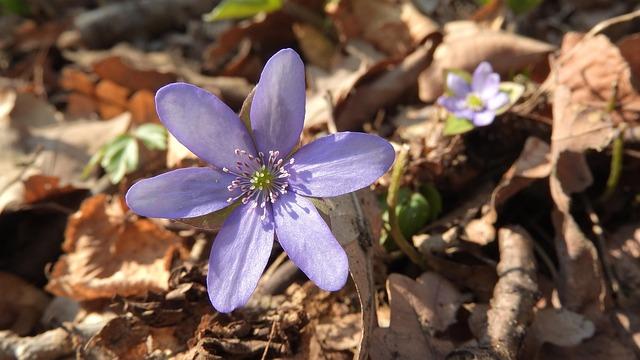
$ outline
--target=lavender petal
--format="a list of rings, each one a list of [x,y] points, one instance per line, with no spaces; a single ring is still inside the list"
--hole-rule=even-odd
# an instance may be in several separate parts
[[[168,218],[173,219],[194,217],[204,215],[222,209],[229,205],[226,200],[231,196],[237,195],[228,191],[227,187],[234,178],[232,176],[210,168],[184,168],[175,170],[150,178],[139,181],[130,188],[126,195],[126,202],[131,209],[138,214],[149,217]]]
[[[508,104],[509,102],[509,98],[507,94],[502,92],[500,92],[488,100],[487,101],[487,109],[495,111]]]
[[[222,228],[215,239],[210,253],[207,280],[207,288],[210,300],[215,309],[223,313],[228,313],[241,306],[245,305],[254,291],[267,263],[270,256],[274,238],[273,218],[269,207],[266,219],[261,221],[262,209],[250,209],[250,203],[236,208],[225,221]]]
[[[238,159],[233,150],[240,149],[255,155],[255,147],[250,135],[242,122],[232,110],[214,95],[196,86],[184,83],[174,83],[162,87],[156,94],[156,106],[159,117],[170,133],[175,136],[177,140],[199,157],[219,168],[227,167],[232,168]]]
[[[465,79],[458,75],[453,72],[449,72],[446,77],[447,87],[455,96],[455,97],[459,97],[464,98],[471,90],[469,83]]]
[[[437,99],[437,103],[442,106],[448,111],[453,113],[459,111],[465,110],[466,106],[465,99],[457,97],[448,97],[442,96]]]
[[[495,112],[491,110],[484,110],[486,111],[475,113],[473,114],[472,121],[475,126],[484,126],[488,125],[492,123],[495,117]]]
[[[491,97],[498,93],[499,89],[500,78],[498,74],[493,72],[491,65],[487,62],[481,62],[473,73],[472,83],[471,87],[474,92],[480,95],[480,96],[485,102]]]
[[[250,112],[251,123],[258,150],[266,153],[271,150],[278,150],[282,156],[287,155],[298,142],[303,127],[305,112],[305,76],[304,65],[298,54],[291,49],[283,49],[269,59],[263,70],[254,95]]]
[[[395,158],[395,151],[389,142],[377,136],[362,133],[350,132],[341,132],[318,139],[303,147],[293,155],[295,162],[291,167],[289,183],[293,190],[299,194],[316,197],[325,197],[336,196],[357,190],[371,184],[389,169]]]
[[[288,192],[280,197],[273,205],[276,234],[279,242],[292,261],[319,287],[328,291],[336,291],[343,287],[348,277],[348,260],[345,252],[311,202],[303,197],[292,192]]]

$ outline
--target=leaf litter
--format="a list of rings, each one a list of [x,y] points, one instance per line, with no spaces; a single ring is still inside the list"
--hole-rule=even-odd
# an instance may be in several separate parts
[[[512,7],[513,2],[348,0],[334,1],[290,0],[245,19],[206,23],[200,18],[214,5],[204,0],[164,0],[156,6],[129,0],[99,7],[83,0],[57,7],[31,2],[29,11],[0,18],[0,108],[0,287],[8,292],[0,303],[0,358],[51,359],[63,358],[182,359],[252,358],[409,359],[565,359],[635,358],[640,355],[640,319],[637,315],[640,290],[638,231],[638,122],[640,115],[637,7],[629,0],[610,8],[605,1],[587,6],[538,2],[527,9]],[[307,114],[301,144],[340,130],[363,131],[387,138],[397,150],[407,151],[408,163],[397,177],[385,175],[367,190],[315,202],[348,255],[351,279],[343,289],[332,294],[316,288],[275,246],[265,278],[247,307],[227,315],[212,309],[206,289],[206,257],[221,220],[213,217],[177,222],[137,217],[127,209],[122,196],[135,181],[172,169],[202,165],[176,138],[160,136],[153,92],[173,81],[187,81],[209,90],[240,112],[268,56],[287,46],[300,51],[307,68]],[[444,93],[447,71],[471,71],[486,60],[502,77],[524,88],[520,99],[489,126],[451,137],[444,134],[446,111],[433,102]],[[419,266],[410,261],[388,232],[384,200],[392,185],[427,204],[420,209],[438,208],[434,190],[443,208],[412,229],[406,240],[420,256]],[[108,162],[82,176],[89,159],[120,136],[130,137],[137,160],[123,171]],[[140,16],[123,16],[135,7]],[[406,218],[397,225],[408,228]]]

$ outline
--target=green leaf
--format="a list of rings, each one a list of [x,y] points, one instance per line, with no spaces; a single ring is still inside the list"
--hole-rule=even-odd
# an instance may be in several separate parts
[[[517,15],[520,15],[531,11],[537,7],[541,4],[542,0],[507,0],[507,4],[512,11]]]
[[[162,126],[157,124],[150,123],[146,123],[138,127],[134,130],[132,134],[141,141],[148,149],[153,150],[165,150],[167,146],[167,133],[166,129]]]
[[[499,87],[500,91],[506,93],[509,98],[509,103],[496,111],[496,116],[504,113],[520,99],[524,93],[525,89],[524,85],[514,82],[501,82]]]
[[[209,13],[203,16],[205,21],[212,21],[230,19],[235,19],[251,17],[262,12],[272,12],[280,9],[283,4],[283,0],[225,0],[218,5]]]
[[[81,179],[87,179],[96,166],[99,164],[103,157],[106,149],[106,146],[102,146],[90,159],[86,166],[84,167],[81,175]]]
[[[197,217],[189,218],[177,219],[181,222],[201,229],[210,230],[217,230],[221,228],[223,223],[230,214],[241,202],[236,202],[218,211]]]
[[[112,183],[119,183],[125,175],[135,170],[138,166],[139,158],[138,144],[135,138],[129,135],[120,135],[113,140],[113,141],[106,145],[103,157],[100,163],[107,173]]]
[[[442,211],[443,205],[442,198],[439,192],[434,185],[430,184],[424,184],[420,189],[420,193],[425,197],[430,206],[430,216],[428,221],[433,221],[439,216]]]
[[[396,212],[400,229],[405,237],[409,239],[425,226],[430,217],[431,208],[425,197],[419,193],[412,193],[406,202],[402,203],[396,207]]]
[[[0,10],[5,10],[10,13],[23,16],[29,14],[29,8],[26,2],[22,0],[0,0]]]
[[[465,133],[471,131],[474,127],[473,123],[469,120],[464,118],[460,118],[453,115],[449,115],[446,120],[445,126],[443,132],[444,135],[450,136]]]

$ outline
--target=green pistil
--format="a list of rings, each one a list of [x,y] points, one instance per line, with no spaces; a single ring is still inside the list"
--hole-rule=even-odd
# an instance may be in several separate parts
[[[484,103],[481,98],[477,95],[473,93],[472,93],[468,95],[466,99],[467,105],[470,109],[475,111],[482,110],[484,107]]]
[[[251,177],[250,182],[256,189],[263,190],[267,188],[271,187],[273,180],[273,176],[271,172],[263,165],[259,170],[255,171]]]

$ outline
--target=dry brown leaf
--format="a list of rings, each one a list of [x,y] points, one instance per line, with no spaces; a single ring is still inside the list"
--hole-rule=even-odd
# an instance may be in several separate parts
[[[563,306],[570,310],[584,314],[594,319],[600,316],[608,300],[602,270],[595,247],[582,231],[570,213],[571,195],[585,190],[592,182],[592,176],[583,153],[590,149],[602,149],[610,143],[615,134],[611,124],[611,117],[601,110],[587,108],[583,105],[572,102],[571,92],[566,86],[558,84],[554,89],[553,124],[551,151],[552,173],[550,177],[550,191],[556,207],[552,215],[554,227],[556,231],[556,250],[558,254],[561,278],[559,293]]]
[[[419,73],[431,64],[433,54],[440,43],[442,37],[440,33],[433,33],[427,37],[424,43],[418,46],[415,50],[400,61],[383,61],[368,69],[364,75],[360,77],[347,97],[335,105],[335,122],[338,130],[355,130],[360,128],[365,122],[373,120],[373,115],[381,109],[394,103],[405,91],[413,86]]]
[[[519,157],[504,175],[492,193],[488,208],[481,218],[470,221],[465,227],[465,233],[467,236],[467,240],[481,245],[485,245],[495,240],[496,231],[494,225],[498,218],[498,208],[510,198],[528,186],[536,180],[548,177],[551,171],[550,154],[550,147],[546,142],[534,137],[529,137],[526,141],[523,149]]]
[[[144,89],[156,92],[163,85],[176,81],[176,75],[170,72],[161,72],[153,68],[149,69],[143,67],[148,65],[147,59],[136,59],[136,54],[132,52],[128,54],[128,58],[117,56],[110,56],[93,63],[93,69],[100,78],[112,81],[130,90],[135,91]]]
[[[69,91],[77,92],[84,95],[91,96],[95,95],[95,83],[96,81],[95,76],[92,76],[74,67],[68,66],[62,69],[61,76],[59,82],[62,88]]]
[[[439,332],[445,331],[448,327],[456,321],[456,316],[458,309],[463,301],[462,295],[460,293],[451,282],[434,272],[426,272],[419,276],[415,281],[408,277],[398,274],[391,274],[388,279],[388,286],[393,289],[407,301],[413,308],[418,316],[419,321],[422,327]]]
[[[567,87],[571,93],[571,103],[596,110],[607,111],[612,105],[616,106],[612,112],[613,122],[630,121],[637,121],[640,116],[640,94],[633,84],[634,79],[630,67],[620,49],[615,45],[604,35],[598,35],[594,37],[584,38],[582,34],[568,33],[563,40],[560,56],[555,60],[553,65],[557,70],[556,85]]]
[[[565,309],[559,309],[548,308],[538,311],[531,326],[531,330],[540,343],[549,343],[566,347],[575,346],[579,344],[584,340],[592,337],[595,332],[595,326],[590,320],[579,314]]]
[[[76,190],[73,186],[69,185],[61,186],[60,181],[57,177],[54,177],[42,175],[32,175],[24,183],[25,190],[24,197],[25,203],[31,204],[42,201],[54,196],[58,196],[72,192]]]
[[[385,0],[349,0],[339,2],[334,6],[330,6],[328,11],[340,33],[341,41],[346,42],[354,38],[360,37],[374,44],[377,48],[391,56],[401,56],[410,51],[428,35],[438,30],[438,25],[419,11],[414,5],[412,1],[404,0],[397,2]]]
[[[3,289],[3,295],[0,299],[0,330],[10,330],[17,335],[24,336],[31,333],[34,327],[39,321],[41,316],[49,302],[48,296],[41,290],[23,280],[17,276],[10,273],[0,272],[0,289]]]
[[[54,265],[47,290],[59,296],[66,296],[78,300],[87,300],[117,296],[143,295],[150,291],[159,291],[167,289],[169,276],[169,268],[173,256],[181,250],[179,237],[161,228],[150,220],[144,219],[131,221],[126,219],[119,201],[109,201],[106,195],[98,195],[85,200],[78,212],[71,216],[67,226],[63,248],[66,254]]]
[[[640,79],[640,52],[637,50],[640,49],[640,33],[636,33],[627,36],[618,41],[616,45],[620,51],[621,55],[624,57],[628,64],[634,77],[636,80]]]
[[[373,336],[374,341],[370,345],[370,356],[372,360],[405,359],[409,360],[414,359],[436,359],[436,353],[428,338],[424,335],[419,321],[418,316],[408,300],[402,295],[401,288],[394,286],[394,279],[403,275],[391,274],[388,279],[386,284],[390,305],[390,322],[389,327],[385,328],[378,327],[374,329]]]
[[[360,359],[366,359],[367,354],[371,355],[370,350],[373,338],[373,332],[377,325],[377,320],[375,308],[375,285],[373,275],[373,239],[378,239],[380,230],[382,225],[379,220],[380,215],[375,196],[366,189],[358,192],[330,198],[324,200],[324,209],[320,206],[319,211],[328,215],[331,230],[345,250],[348,256],[350,273],[355,284],[360,302],[362,323],[360,342],[356,351],[356,357]]]
[[[297,39],[305,59],[310,63],[324,69],[330,69],[335,62],[338,56],[338,50],[336,45],[319,30],[315,27],[304,23],[295,23],[292,28],[293,32]]]
[[[433,62],[430,67],[421,73],[418,80],[420,89],[420,98],[427,103],[433,101],[444,92],[444,72],[449,69],[460,69],[472,72],[481,61],[489,61],[495,70],[503,76],[534,66],[545,59],[547,54],[555,49],[552,45],[532,39],[509,33],[486,30],[471,22],[455,22],[445,27],[445,34],[443,42],[435,52]]]
[[[128,104],[128,108],[131,113],[133,122],[138,124],[150,122],[157,123],[161,123],[156,111],[154,94],[148,90],[139,90],[130,97]]]

